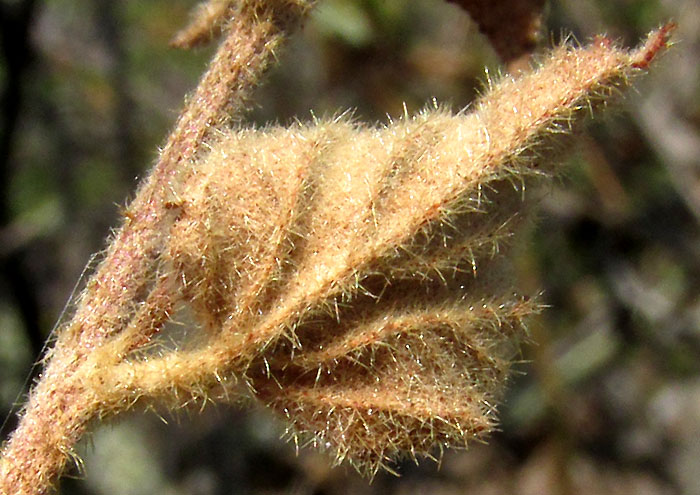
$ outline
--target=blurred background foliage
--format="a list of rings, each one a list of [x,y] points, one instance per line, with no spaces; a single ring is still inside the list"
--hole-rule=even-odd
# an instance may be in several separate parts
[[[260,408],[210,407],[199,413],[133,415],[113,425],[100,427],[81,447],[84,464],[62,483],[61,494],[334,494],[338,493],[529,494],[700,494],[700,10],[696,0],[552,0],[546,8],[544,46],[570,35],[582,41],[602,31],[632,46],[652,28],[671,18],[679,22],[678,43],[614,110],[594,120],[578,140],[563,176],[540,200],[539,221],[517,248],[516,266],[522,291],[539,292],[549,308],[532,325],[532,344],[526,347],[502,409],[503,426],[487,445],[474,445],[466,452],[445,452],[439,470],[430,462],[400,465],[401,478],[380,474],[370,486],[348,467],[332,468],[324,455],[281,442],[282,426]],[[3,437],[14,427],[15,401],[23,399],[32,367],[87,261],[100,249],[138,181],[152,163],[187,94],[205,68],[212,48],[189,53],[169,49],[166,42],[184,23],[195,0],[0,0],[0,105],[0,416],[7,417]],[[349,108],[358,119],[374,121],[419,110],[434,98],[455,108],[465,107],[501,69],[494,53],[462,10],[441,0],[325,0],[281,57],[281,62],[258,93],[249,119],[259,124],[337,114]]]

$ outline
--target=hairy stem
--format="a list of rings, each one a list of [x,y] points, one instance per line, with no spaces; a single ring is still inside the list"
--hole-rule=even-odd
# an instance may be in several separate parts
[[[223,127],[234,116],[240,113],[251,90],[274,58],[276,50],[311,3],[265,7],[253,1],[245,3],[236,11],[226,30],[227,34],[197,89],[188,102],[150,175],[142,185],[125,215],[125,222],[115,235],[102,262],[81,296],[74,316],[62,332],[39,382],[32,392],[18,427],[4,447],[0,467],[0,493],[18,495],[45,494],[63,469],[75,444],[85,431],[90,420],[101,413],[100,404],[83,385],[85,375],[90,373],[87,356],[109,337],[122,333],[129,328],[134,306],[139,305],[139,331],[120,339],[123,344],[122,353],[147,340],[148,334],[156,332],[169,317],[170,303],[168,297],[148,297],[154,283],[153,276],[168,224],[173,220],[168,203],[178,194],[176,183],[180,175],[187,173],[212,130]]]

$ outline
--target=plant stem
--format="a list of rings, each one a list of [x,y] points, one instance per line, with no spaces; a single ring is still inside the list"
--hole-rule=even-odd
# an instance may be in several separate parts
[[[240,113],[251,90],[274,58],[276,50],[307,9],[309,2],[264,8],[256,1],[242,3],[226,30],[227,34],[196,90],[187,103],[157,162],[125,214],[125,222],[115,234],[103,260],[79,299],[75,315],[61,332],[40,380],[33,390],[18,426],[3,449],[0,465],[0,493],[7,495],[45,494],[62,471],[76,443],[85,432],[91,419],[111,412],[85,384],[86,376],[96,376],[88,357],[110,337],[126,332],[122,347],[112,359],[118,360],[136,344],[143,344],[167,322],[172,303],[167,297],[150,297],[161,280],[153,280],[159,254],[165,240],[169,224],[174,217],[170,209],[170,202],[177,193],[177,182],[190,170],[202,146],[216,129],[228,124],[235,115]],[[139,328],[129,324],[134,317],[139,318]],[[110,363],[100,363],[107,374]]]

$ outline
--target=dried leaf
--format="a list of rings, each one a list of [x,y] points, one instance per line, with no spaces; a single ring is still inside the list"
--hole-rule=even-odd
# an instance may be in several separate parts
[[[533,51],[537,43],[541,25],[541,17],[544,4],[544,0],[447,0],[451,2],[457,4],[466,10],[479,27],[481,32],[486,35],[497,53],[505,63],[514,63],[519,59],[526,57]]]

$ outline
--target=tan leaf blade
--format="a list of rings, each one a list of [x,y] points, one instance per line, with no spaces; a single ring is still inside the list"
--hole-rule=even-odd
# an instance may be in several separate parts
[[[412,455],[431,454],[433,446],[460,444],[471,436],[480,438],[494,421],[494,405],[502,390],[509,364],[524,333],[524,319],[538,307],[526,299],[504,295],[509,288],[498,283],[497,259],[489,260],[500,240],[512,233],[523,217],[523,192],[556,169],[555,144],[606,97],[629,84],[629,77],[645,66],[665,44],[670,26],[653,33],[641,48],[626,52],[602,37],[583,48],[559,47],[537,71],[499,82],[466,113],[452,114],[439,108],[378,128],[359,125],[342,118],[286,128],[235,129],[210,142],[212,150],[183,181],[163,266],[177,274],[180,303],[189,305],[206,331],[200,339],[161,356],[131,354],[104,381],[103,399],[129,403],[139,398],[202,397],[237,377],[249,382],[258,398],[291,418],[298,428],[334,447],[340,458],[348,458],[372,471],[404,449]]]
[[[496,400],[471,382],[446,383],[421,374],[421,370],[409,361],[385,370],[377,369],[373,373],[377,380],[345,380],[336,383],[307,386],[283,382],[280,389],[273,385],[256,390],[264,401],[287,418],[291,424],[290,435],[332,451],[338,463],[348,459],[360,472],[373,476],[379,468],[390,469],[390,465],[397,457],[406,454],[416,459],[421,456],[431,457],[445,446],[465,447],[467,442],[484,438],[496,424],[495,412],[489,399]]]

